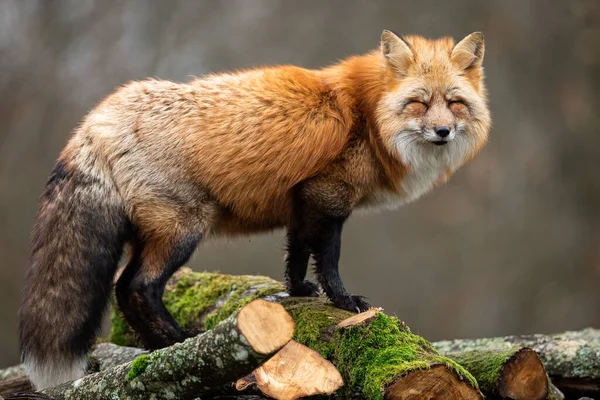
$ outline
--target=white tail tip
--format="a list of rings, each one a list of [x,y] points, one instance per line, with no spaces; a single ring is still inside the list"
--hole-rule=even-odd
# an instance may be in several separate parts
[[[25,368],[29,378],[36,390],[40,390],[66,382],[78,379],[84,375],[87,363],[86,357],[70,361],[58,360],[53,360],[41,363],[31,357],[24,360]]]

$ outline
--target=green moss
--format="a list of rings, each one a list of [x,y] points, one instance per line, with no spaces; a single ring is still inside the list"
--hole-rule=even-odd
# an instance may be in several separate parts
[[[131,346],[136,345],[137,340],[135,333],[131,329],[127,323],[126,323],[122,314],[115,306],[113,309],[111,316],[112,327],[109,336],[108,341],[115,344],[123,346]]]
[[[383,388],[395,378],[415,370],[426,369],[437,364],[443,364],[456,371],[461,379],[466,379],[472,386],[477,387],[477,382],[465,369],[450,359],[439,356],[428,341],[411,333],[409,328],[396,318],[380,313],[368,324],[341,329],[335,329],[335,325],[354,314],[336,308],[326,303],[313,299],[301,299],[292,298],[281,301],[296,323],[295,340],[314,349],[326,358],[333,360],[344,379],[345,384],[339,392],[341,398],[353,398],[356,388],[361,388],[365,399],[383,399]]]
[[[505,362],[519,350],[521,346],[515,346],[507,350],[477,350],[454,354],[448,354],[452,359],[461,366],[465,368],[474,376],[484,392],[493,393],[496,389],[499,376],[501,369]]]
[[[329,358],[332,348],[332,344],[322,340],[322,335],[333,334],[333,330],[328,332],[326,330],[343,320],[355,314],[339,309],[331,305],[313,298],[289,298],[283,300],[281,303],[286,309],[294,321],[296,325],[293,339],[298,342],[317,351],[325,358]]]
[[[205,272],[201,273],[191,273],[183,277],[176,285],[174,289],[166,292],[163,299],[166,307],[183,328],[186,329],[198,324],[200,318],[203,312],[209,307],[213,306],[221,297],[226,295],[230,290],[233,284],[231,276]]]
[[[479,383],[477,379],[468,369],[451,359],[439,355],[438,359],[441,363],[445,364],[448,368],[452,370],[458,375],[460,380],[466,380],[471,386],[475,388],[479,388]]]
[[[190,272],[183,276],[172,290],[166,292],[163,299],[166,307],[183,328],[197,327],[202,324],[201,318],[204,317],[204,328],[210,329],[249,302],[257,298],[283,291],[283,285],[267,277],[257,276],[236,276],[216,273],[202,272]],[[254,293],[247,293],[251,289],[261,285],[265,287],[259,287]],[[211,311],[220,300],[222,304]]]
[[[430,360],[422,357],[425,350],[420,347],[420,342],[409,333],[401,331],[395,318],[389,317],[379,313],[369,325],[359,325],[341,330],[335,344],[335,356],[338,369],[344,377],[347,387],[360,387],[368,399],[383,399],[383,388],[396,377],[417,369],[430,368]]]
[[[150,359],[150,355],[144,354],[139,356],[133,361],[130,369],[127,376],[127,380],[132,380],[144,372],[148,366]]]

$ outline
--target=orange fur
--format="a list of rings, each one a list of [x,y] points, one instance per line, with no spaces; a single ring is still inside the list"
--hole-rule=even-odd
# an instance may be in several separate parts
[[[290,217],[292,205],[292,188],[315,175],[327,175],[333,163],[344,155],[362,123],[367,128],[360,139],[369,144],[344,171],[346,180],[356,185],[356,204],[382,190],[409,198],[402,186],[404,176],[416,170],[404,154],[399,154],[394,141],[408,120],[418,120],[426,124],[472,117],[446,106],[443,94],[453,87],[464,88],[462,95],[477,105],[481,119],[467,159],[475,155],[486,139],[489,126],[481,68],[464,72],[453,59],[458,58],[461,65],[469,61],[465,51],[453,56],[454,43],[449,37],[433,41],[412,35],[390,50],[404,52],[387,60],[380,49],[361,56],[355,56],[321,70],[310,70],[292,66],[269,67],[205,76],[184,84],[155,80],[131,82],[108,97],[89,115],[62,155],[81,165],[89,165],[90,157],[95,157],[96,167],[114,180],[122,195],[132,221],[152,236],[177,224],[180,219],[204,209],[197,195],[201,189],[222,208],[202,213],[211,215],[205,227],[217,233],[232,234],[266,230],[286,225]],[[432,103],[429,112],[413,105],[405,110],[399,107],[405,99],[417,97],[423,94],[429,96]],[[444,167],[443,176],[458,168],[459,164]],[[364,167],[360,163],[373,165],[366,174]],[[394,40],[395,35],[389,34],[384,40]],[[402,65],[389,65],[400,60]]]

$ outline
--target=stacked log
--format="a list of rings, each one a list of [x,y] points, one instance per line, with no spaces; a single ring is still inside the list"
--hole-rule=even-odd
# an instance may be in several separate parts
[[[166,306],[184,328],[204,332],[182,343],[150,353],[142,349],[135,333],[127,325],[118,311],[112,313],[113,326],[109,340],[118,345],[100,342],[90,354],[88,375],[78,381],[66,383],[34,395],[57,399],[116,397],[129,398],[185,398],[255,400],[268,398],[290,400],[318,395],[347,399],[470,399],[503,398],[519,400],[564,399],[561,389],[572,395],[589,395],[595,393],[600,376],[599,331],[587,330],[552,336],[535,336],[450,341],[431,343],[412,333],[404,323],[374,308],[359,315],[335,308],[323,298],[291,298],[285,292],[282,284],[266,277],[196,273],[184,268],[169,281],[164,298]],[[19,367],[0,372],[0,395],[5,396],[11,391],[30,391],[29,382]]]
[[[475,352],[490,352],[501,353],[517,347],[527,347],[532,349],[539,357],[552,382],[556,386],[569,398],[578,398],[582,396],[600,397],[600,330],[589,328],[577,331],[568,331],[560,334],[546,335],[539,334],[531,335],[519,335],[493,338],[461,339],[437,342],[433,344],[439,352],[453,358],[458,357],[463,359],[465,355]]]

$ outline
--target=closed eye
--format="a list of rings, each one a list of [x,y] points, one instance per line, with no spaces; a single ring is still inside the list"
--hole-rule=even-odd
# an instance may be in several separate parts
[[[463,99],[457,98],[453,98],[448,101],[448,105],[457,104],[461,104],[466,106],[467,104]]]
[[[403,108],[405,108],[410,105],[421,105],[425,107],[427,110],[429,107],[429,105],[423,101],[419,99],[410,99],[406,101]]]

